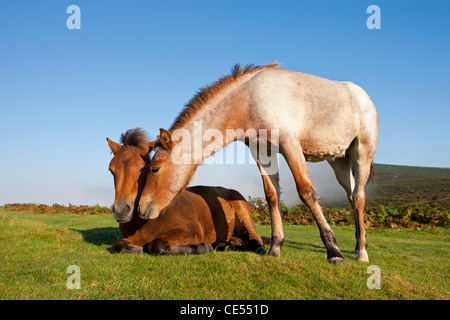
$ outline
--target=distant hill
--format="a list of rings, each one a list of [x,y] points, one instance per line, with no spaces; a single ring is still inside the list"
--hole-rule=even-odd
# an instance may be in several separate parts
[[[418,167],[381,164],[375,164],[376,175],[374,180],[368,184],[366,188],[367,196],[367,205],[371,206],[379,204],[390,206],[420,204],[429,204],[434,207],[442,209],[450,209],[450,168]],[[335,207],[350,207],[346,201],[339,201],[331,203],[325,203],[325,205]]]

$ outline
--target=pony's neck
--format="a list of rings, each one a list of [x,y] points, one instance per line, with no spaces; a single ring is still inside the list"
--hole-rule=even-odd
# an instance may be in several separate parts
[[[230,130],[234,130],[241,129],[246,130],[245,112],[249,104],[249,99],[247,94],[241,89],[243,84],[254,75],[248,75],[244,79],[240,79],[228,87],[216,97],[204,104],[200,110],[181,126],[177,128],[189,133],[191,140],[191,147],[198,152],[200,148],[202,152],[201,161],[197,154],[195,163],[200,164],[203,160],[236,140],[236,138],[229,134]],[[219,142],[216,147],[212,145],[213,141]],[[206,147],[208,152],[204,154]]]

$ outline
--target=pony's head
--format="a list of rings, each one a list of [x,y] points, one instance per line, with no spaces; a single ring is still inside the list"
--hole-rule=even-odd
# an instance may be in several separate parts
[[[129,129],[126,133],[121,135],[121,141],[122,145],[115,142],[107,138],[108,144],[114,156],[109,165],[109,169],[114,178],[115,194],[115,200],[111,209],[116,219],[120,223],[125,223],[131,220],[134,210],[137,206],[139,200],[139,196],[145,183],[146,172],[148,168],[149,158],[149,153],[152,151],[155,141],[148,142],[147,134],[142,129]]]
[[[173,153],[178,153],[180,150],[176,146],[179,142],[172,141],[172,133],[164,129],[160,129],[160,133],[155,145],[155,153],[149,163],[145,184],[139,202],[139,216],[143,219],[147,220],[157,218],[162,211],[166,209],[175,198],[182,193],[189,182],[198,165],[188,161],[187,162],[173,161]]]

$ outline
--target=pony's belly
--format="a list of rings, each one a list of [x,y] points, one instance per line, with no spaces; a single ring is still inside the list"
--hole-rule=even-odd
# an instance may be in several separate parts
[[[305,157],[306,161],[311,162],[318,162],[337,158],[344,157],[346,151],[349,147],[351,143],[352,139],[343,139],[339,141],[328,141],[331,139],[326,139],[319,141],[304,141],[306,140],[300,141],[302,151]],[[329,142],[327,144],[323,142]]]
[[[345,151],[347,149],[343,149],[345,150],[335,152],[327,152],[307,153],[303,153],[307,162],[318,162],[326,160],[329,160],[337,158],[344,157],[345,155]]]

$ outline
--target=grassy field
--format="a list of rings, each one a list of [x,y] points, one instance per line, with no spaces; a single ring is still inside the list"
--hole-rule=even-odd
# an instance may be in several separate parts
[[[381,164],[375,164],[376,175],[373,183],[369,183],[367,187],[367,205],[371,206],[376,205],[396,206],[401,205],[409,205],[416,204],[420,205],[429,204],[435,208],[450,210],[450,168],[440,168],[422,167],[404,166]],[[343,204],[347,205],[344,200]]]
[[[384,205],[387,206],[412,205],[423,205],[428,204],[442,210],[450,210],[450,168],[418,167],[382,164],[375,164],[375,179],[366,186],[367,197],[366,201],[368,206]],[[332,200],[323,199],[320,201],[328,207],[340,207],[351,208],[344,194],[343,193],[341,198]]]
[[[392,230],[367,229],[371,264],[358,263],[353,253],[355,243],[353,226],[333,227],[346,262],[341,265],[329,265],[326,260],[326,254],[316,226],[285,225],[286,240],[280,259],[247,252],[216,252],[197,256],[153,257],[148,255],[110,254],[108,250],[112,242],[120,237],[118,226],[112,215],[34,214],[27,212],[10,212],[0,207],[0,237],[2,245],[0,256],[0,299],[244,299],[450,299],[450,259],[450,230],[440,228],[431,232],[408,229]],[[81,273],[81,289],[67,289],[66,282],[70,274],[65,272],[70,265],[79,265]],[[381,271],[381,289],[369,290],[366,283],[370,275],[366,272],[369,265],[377,265]],[[260,235],[270,235],[270,225],[257,225]]]

